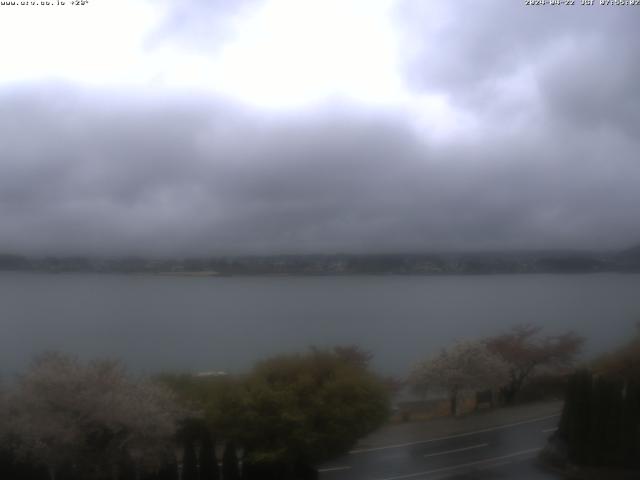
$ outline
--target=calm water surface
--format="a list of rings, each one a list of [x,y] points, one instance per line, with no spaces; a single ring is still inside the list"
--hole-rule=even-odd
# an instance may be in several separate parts
[[[308,346],[356,343],[375,353],[375,366],[384,373],[404,374],[415,361],[456,339],[499,333],[517,323],[528,322],[544,325],[549,332],[573,328],[588,338],[587,351],[592,354],[621,342],[634,332],[634,323],[640,319],[640,275],[508,275],[480,276],[257,277],[199,278],[112,275],[0,273],[0,374],[10,375],[25,366],[33,354],[49,349],[71,352],[84,357],[119,357],[136,371],[151,372],[166,369],[243,371],[257,359],[278,352],[304,349]]]

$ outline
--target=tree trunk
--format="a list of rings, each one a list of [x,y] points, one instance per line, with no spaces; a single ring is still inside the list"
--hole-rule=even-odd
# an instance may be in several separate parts
[[[451,393],[450,400],[450,406],[451,414],[452,416],[456,416],[457,410],[457,405],[458,395],[457,391],[455,391]]]
[[[503,402],[507,405],[509,405],[513,404],[515,400],[516,388],[510,382],[510,384],[506,386],[501,388],[500,393],[502,397]]]

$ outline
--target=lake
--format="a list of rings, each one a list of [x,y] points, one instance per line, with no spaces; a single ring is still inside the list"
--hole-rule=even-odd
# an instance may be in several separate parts
[[[78,354],[81,358],[104,357],[120,358],[137,373],[164,370],[222,370],[234,373],[248,369],[255,360],[275,353],[302,350],[311,345],[357,344],[374,353],[374,366],[383,373],[403,375],[414,362],[459,338],[470,338],[499,333],[515,324],[528,322],[541,325],[550,333],[572,328],[587,338],[586,350],[590,355],[619,344],[635,332],[635,322],[640,320],[640,275],[606,274],[576,275],[399,276],[291,277],[251,277],[195,278],[158,276],[89,274],[42,274],[0,272],[0,375],[11,375],[24,367],[35,353],[52,349]]]

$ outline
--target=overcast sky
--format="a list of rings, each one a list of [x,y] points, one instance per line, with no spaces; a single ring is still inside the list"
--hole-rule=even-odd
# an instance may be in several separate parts
[[[525,6],[522,0],[475,0],[92,0],[85,6],[0,6],[0,252],[34,253],[192,255],[231,253],[373,252],[516,248],[620,248],[640,242],[640,6]]]

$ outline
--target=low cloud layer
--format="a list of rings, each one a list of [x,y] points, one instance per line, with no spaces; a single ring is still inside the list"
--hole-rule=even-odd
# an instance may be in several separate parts
[[[292,110],[260,110],[212,93],[136,88],[93,87],[38,79],[29,83],[0,85],[0,250],[27,253],[197,255],[233,253],[372,252],[515,248],[620,248],[640,241],[640,163],[637,155],[640,145],[640,68],[634,56],[640,35],[633,21],[640,9],[540,13],[494,1],[479,6],[463,1],[422,8],[423,2],[402,2],[395,9],[403,54],[398,57],[408,92],[419,102],[437,97],[445,107],[421,111],[405,104],[374,106],[343,98]],[[174,14],[153,32],[155,42],[189,44],[202,26],[195,1],[191,12]],[[205,13],[221,23],[229,12],[207,9]],[[444,133],[434,133],[444,124],[452,123]]]

